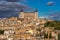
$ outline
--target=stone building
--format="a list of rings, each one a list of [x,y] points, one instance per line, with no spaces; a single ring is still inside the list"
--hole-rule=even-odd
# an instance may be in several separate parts
[[[37,11],[33,12],[24,12],[22,9],[21,12],[19,14],[19,18],[28,18],[37,19],[38,17],[38,12]]]

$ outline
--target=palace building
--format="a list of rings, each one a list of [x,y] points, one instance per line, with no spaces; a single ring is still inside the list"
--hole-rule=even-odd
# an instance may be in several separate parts
[[[22,9],[21,12],[19,14],[19,18],[28,18],[37,19],[38,18],[38,14],[37,10],[34,12],[24,12]]]

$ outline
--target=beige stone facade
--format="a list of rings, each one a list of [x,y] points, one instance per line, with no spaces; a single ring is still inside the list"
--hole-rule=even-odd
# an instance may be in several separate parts
[[[19,18],[28,18],[37,19],[38,17],[38,12],[20,12],[19,14]]]
[[[0,19],[0,30],[4,30],[4,34],[0,35],[0,40],[2,40],[1,36],[2,38],[2,35],[5,40],[7,39],[5,38],[7,35],[8,37],[7,38],[8,40],[45,40],[49,40],[48,38],[46,39],[43,37],[44,38],[42,39],[42,37],[43,36],[44,36],[45,35],[43,33],[48,32],[50,35],[50,32],[54,31],[53,30],[49,28],[44,27],[44,25],[46,22],[46,20],[44,19],[39,19],[38,16],[38,12],[36,11],[34,12],[21,12],[17,15],[20,15],[17,17],[3,18]],[[50,20],[47,21],[52,22]],[[41,36],[38,35],[41,35],[42,34],[42,35],[42,36]],[[49,39],[51,40],[53,40],[53,39]],[[30,18],[32,19],[27,19]],[[56,38],[57,40],[57,35]],[[53,32],[53,34],[54,34],[54,33]],[[55,38],[55,35],[54,36]],[[49,36],[48,35],[48,37],[49,37]]]

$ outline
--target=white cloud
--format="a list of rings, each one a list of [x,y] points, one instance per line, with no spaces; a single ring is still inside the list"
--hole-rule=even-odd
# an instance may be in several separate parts
[[[50,1],[46,4],[49,6],[53,6],[54,5],[54,1]]]

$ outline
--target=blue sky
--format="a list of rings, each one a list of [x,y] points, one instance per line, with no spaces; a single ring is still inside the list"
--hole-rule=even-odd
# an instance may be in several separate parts
[[[25,0],[27,1],[23,4],[25,4],[33,8],[36,8],[38,10],[39,16],[47,16],[55,12],[59,12],[60,10],[60,0]],[[54,3],[51,3],[55,5],[50,5],[48,6],[47,4],[52,1]]]
[[[21,9],[26,10],[31,10],[31,7],[33,9],[37,9],[39,14],[39,16],[50,16],[48,15],[52,14],[56,12],[59,12],[60,10],[60,0],[0,0],[0,17],[6,17],[17,16]],[[33,11],[33,10],[32,9],[32,11]]]

